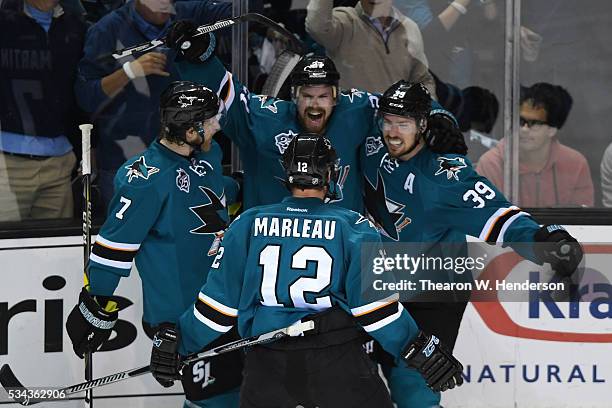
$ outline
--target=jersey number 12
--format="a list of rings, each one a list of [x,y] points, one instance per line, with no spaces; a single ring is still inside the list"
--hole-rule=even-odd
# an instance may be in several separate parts
[[[316,277],[300,277],[289,285],[288,292],[294,307],[299,308],[322,309],[331,308],[331,300],[329,296],[317,297],[314,303],[306,302],[305,293],[319,293],[331,284],[331,278],[333,259],[324,247],[314,246],[303,246],[291,256],[291,268],[297,270],[306,270],[308,262],[316,262]],[[268,245],[260,252],[259,263],[263,268],[263,277],[261,286],[262,304],[266,306],[274,306],[281,307],[285,306],[278,301],[276,290],[278,284],[279,264],[281,249],[281,245]]]

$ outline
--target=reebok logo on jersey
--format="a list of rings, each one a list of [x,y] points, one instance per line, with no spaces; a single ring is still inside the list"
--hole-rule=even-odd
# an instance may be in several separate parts
[[[286,211],[295,212],[300,212],[307,213],[308,211],[308,209],[302,208],[300,208],[286,207]]]
[[[445,173],[449,180],[453,178],[458,181],[458,174],[462,169],[467,167],[466,163],[464,158],[460,157],[450,158],[440,157],[437,159],[440,163],[440,167],[435,174],[436,176]]]
[[[140,178],[148,180],[150,176],[158,172],[159,172],[159,168],[152,166],[147,166],[144,156],[140,156],[140,158],[131,164],[125,167],[128,171],[125,176],[128,177],[128,183],[131,183],[132,179],[136,178]]]

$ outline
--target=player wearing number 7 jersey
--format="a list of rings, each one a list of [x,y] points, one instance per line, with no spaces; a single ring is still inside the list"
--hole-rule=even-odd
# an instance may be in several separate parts
[[[540,264],[548,261],[559,274],[566,276],[572,274],[582,258],[582,249],[573,237],[559,225],[541,227],[530,215],[512,204],[485,178],[476,173],[466,156],[454,154],[436,154],[426,147],[422,135],[427,126],[431,101],[428,91],[422,84],[399,81],[388,89],[379,100],[378,120],[380,133],[367,138],[364,151],[365,193],[367,210],[384,232],[386,240],[415,243],[411,245],[402,245],[402,251],[429,258],[454,259],[467,256],[466,235],[470,235],[492,244],[510,245],[524,257]],[[436,333],[451,350],[454,346],[469,293],[441,292],[435,293],[421,293],[420,301],[405,302],[404,306],[424,330]],[[402,366],[395,366],[383,356],[382,361],[393,399],[399,408],[423,408],[438,407],[441,394],[432,392],[419,373]],[[470,274],[438,269],[411,271],[415,283],[424,278],[444,283],[471,280]]]
[[[360,214],[323,201],[331,193],[328,187],[337,175],[337,157],[328,138],[312,133],[297,134],[283,155],[283,166],[286,170],[286,182],[292,193],[280,203],[249,209],[231,224],[224,236],[222,246],[196,302],[180,319],[178,333],[159,332],[152,353],[151,368],[153,375],[164,380],[172,380],[178,371],[177,346],[181,355],[193,353],[236,325],[242,337],[251,336],[290,325],[298,321],[314,321],[314,328],[300,337],[288,338],[252,348],[246,352],[240,407],[392,407],[388,392],[362,345],[366,332],[375,338],[395,359],[398,364],[410,364],[424,373],[433,389],[445,390],[461,384],[461,364],[442,348],[438,339],[420,332],[412,319],[393,295],[376,293],[370,284],[374,277],[371,267],[372,258],[381,256],[380,237],[376,229]]]
[[[143,295],[143,328],[150,337],[162,326],[173,325],[198,292],[198,288],[205,282],[207,270],[216,255],[220,237],[228,221],[226,205],[232,184],[222,176],[221,150],[211,137],[219,130],[224,110],[216,94],[202,85],[183,81],[171,83],[161,96],[160,108],[162,134],[147,150],[125,162],[115,176],[115,195],[110,203],[108,216],[96,239],[88,265],[90,282],[82,291],[77,304],[69,315],[66,326],[76,354],[82,357],[83,351],[96,351],[109,337],[119,313],[112,309],[113,294],[121,278],[129,275],[134,261],[142,281]],[[183,384],[189,407],[198,406],[228,408],[237,406],[242,364],[240,353],[228,353],[210,360],[207,366],[194,366],[186,369]],[[236,334],[229,332],[221,342],[236,340]]]

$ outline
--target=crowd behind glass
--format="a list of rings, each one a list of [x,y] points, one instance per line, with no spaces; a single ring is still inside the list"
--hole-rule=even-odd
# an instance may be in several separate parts
[[[103,217],[104,205],[112,195],[113,174],[125,159],[143,150],[159,134],[158,96],[170,81],[180,79],[174,51],[163,46],[133,59],[139,63],[125,67],[102,57],[112,51],[161,37],[173,20],[188,17],[203,25],[232,15],[231,1],[111,0],[96,0],[0,0],[0,222],[18,222],[34,219],[80,219],[81,187],[79,180],[80,123],[94,122],[95,212]],[[479,171],[504,191],[507,136],[503,134],[505,74],[506,3],[502,0],[390,0],[386,1],[354,0],[259,0],[250,2],[249,8],[282,23],[305,43],[309,52],[330,55],[341,73],[341,87],[381,92],[398,79],[422,82],[442,105],[456,116],[470,149],[468,156]],[[612,59],[611,36],[612,7],[605,0],[522,0],[520,6],[520,98],[512,102],[519,106],[518,159],[519,190],[516,202],[525,208],[612,207],[612,140],[610,136],[612,73],[606,64]],[[259,92],[284,45],[283,38],[265,27],[251,24],[249,30],[248,84],[251,91]],[[217,54],[230,67],[231,31],[218,34]],[[227,164],[231,158],[227,144],[219,134]]]

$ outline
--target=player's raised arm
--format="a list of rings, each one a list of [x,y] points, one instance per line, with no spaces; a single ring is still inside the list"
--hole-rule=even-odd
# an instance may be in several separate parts
[[[188,63],[183,62],[178,65],[182,78],[202,84],[215,91],[223,102],[228,114],[226,123],[222,125],[223,131],[231,140],[242,148],[254,147],[248,128],[249,102],[250,95],[248,89],[235,78],[224,66],[214,53],[216,42],[215,34],[211,33],[195,36],[197,32],[195,24],[187,19],[175,22],[170,28],[166,40],[166,44],[177,51]]]

